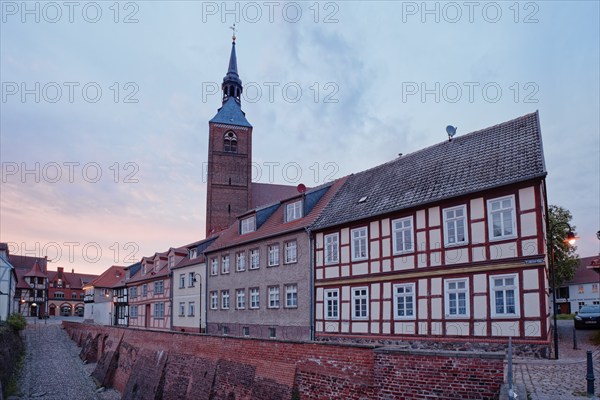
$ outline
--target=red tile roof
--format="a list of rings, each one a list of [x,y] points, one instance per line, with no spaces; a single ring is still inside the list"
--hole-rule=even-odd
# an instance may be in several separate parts
[[[46,275],[42,270],[39,263],[36,261],[30,271],[25,274],[24,276],[27,277],[46,277]]]
[[[126,272],[124,266],[113,265],[101,274],[94,279],[88,282],[85,286],[92,286],[102,288],[110,288],[125,281]]]
[[[588,267],[595,265],[600,267],[600,256],[595,256],[591,257],[580,258],[580,265],[578,269],[577,269],[573,278],[567,285],[573,285],[589,283],[596,283],[600,282],[600,274],[593,269]]]
[[[242,235],[239,232],[239,227],[237,221],[227,229],[221,233],[220,237],[206,250],[210,252],[235,246],[243,243],[247,243],[270,237],[304,229],[314,222],[337,191],[348,178],[344,177],[335,181],[331,184],[329,189],[317,203],[307,216],[290,222],[285,222],[284,217],[285,207],[280,206],[301,195],[297,191],[294,195],[278,200],[281,204],[278,208],[256,231]],[[312,190],[318,190],[318,187]]]
[[[273,184],[257,183],[253,182],[251,188],[251,197],[252,195],[250,210],[262,206],[275,203],[283,199],[295,196],[299,194],[296,186]]]

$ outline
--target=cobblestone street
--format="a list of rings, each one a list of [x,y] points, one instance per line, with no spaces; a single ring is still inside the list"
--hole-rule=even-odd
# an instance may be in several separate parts
[[[590,330],[577,330],[578,350],[573,350],[573,321],[569,320],[559,321],[559,360],[529,360],[521,359],[515,360],[515,382],[525,385],[530,395],[531,400],[570,400],[587,398],[586,393],[587,384],[586,377],[587,370],[586,357],[587,350],[593,351],[595,378],[595,388],[596,400],[600,390],[600,349],[590,343],[591,336],[598,331]]]
[[[109,390],[99,393],[90,375],[95,364],[89,364],[85,365],[79,357],[80,350],[77,346],[67,335],[60,325],[62,318],[52,318],[47,321],[33,319],[28,318],[28,326],[23,332],[26,349],[25,361],[19,379],[19,395],[8,399],[74,400],[107,400],[120,399],[119,393],[113,390]]]

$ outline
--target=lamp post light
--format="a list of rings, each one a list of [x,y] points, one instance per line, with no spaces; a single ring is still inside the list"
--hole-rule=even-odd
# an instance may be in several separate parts
[[[199,294],[197,311],[199,323],[199,333],[202,333],[202,326],[201,328],[202,322],[202,275],[199,273],[195,272],[194,275],[193,279],[193,283],[199,283],[199,287],[198,294]]]
[[[550,235],[549,239],[550,253],[550,257],[552,277],[553,308],[554,336],[555,355],[555,359],[559,359],[558,338],[557,314],[556,291],[556,278],[555,263],[554,240],[555,229],[558,227],[566,227],[568,230],[567,236],[564,241],[570,245],[574,245],[577,238],[570,225],[566,222],[558,222],[550,227]]]

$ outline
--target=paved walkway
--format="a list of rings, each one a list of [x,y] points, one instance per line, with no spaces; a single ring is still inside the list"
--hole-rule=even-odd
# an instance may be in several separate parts
[[[532,400],[581,400],[586,398],[587,383],[586,378],[587,370],[586,355],[588,350],[593,351],[593,355],[595,375],[595,395],[600,396],[600,348],[590,343],[591,336],[598,331],[590,330],[578,330],[576,333],[578,341],[578,350],[573,350],[573,321],[558,321],[559,331],[559,360],[515,360],[514,370],[516,383],[524,384]]]
[[[80,350],[61,327],[60,323],[66,318],[54,317],[46,321],[41,320],[29,319],[27,328],[23,331],[26,349],[25,361],[19,379],[19,396],[9,398],[18,399],[65,400],[69,399],[88,400],[112,400],[120,399],[120,394],[112,389],[99,393],[90,375],[94,368],[95,364],[89,364],[85,365],[79,357]]]

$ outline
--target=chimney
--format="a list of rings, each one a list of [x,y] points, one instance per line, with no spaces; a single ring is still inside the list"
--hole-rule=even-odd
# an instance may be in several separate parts
[[[61,279],[63,278],[63,273],[64,269],[63,267],[59,267],[57,268],[58,274],[58,278]]]

